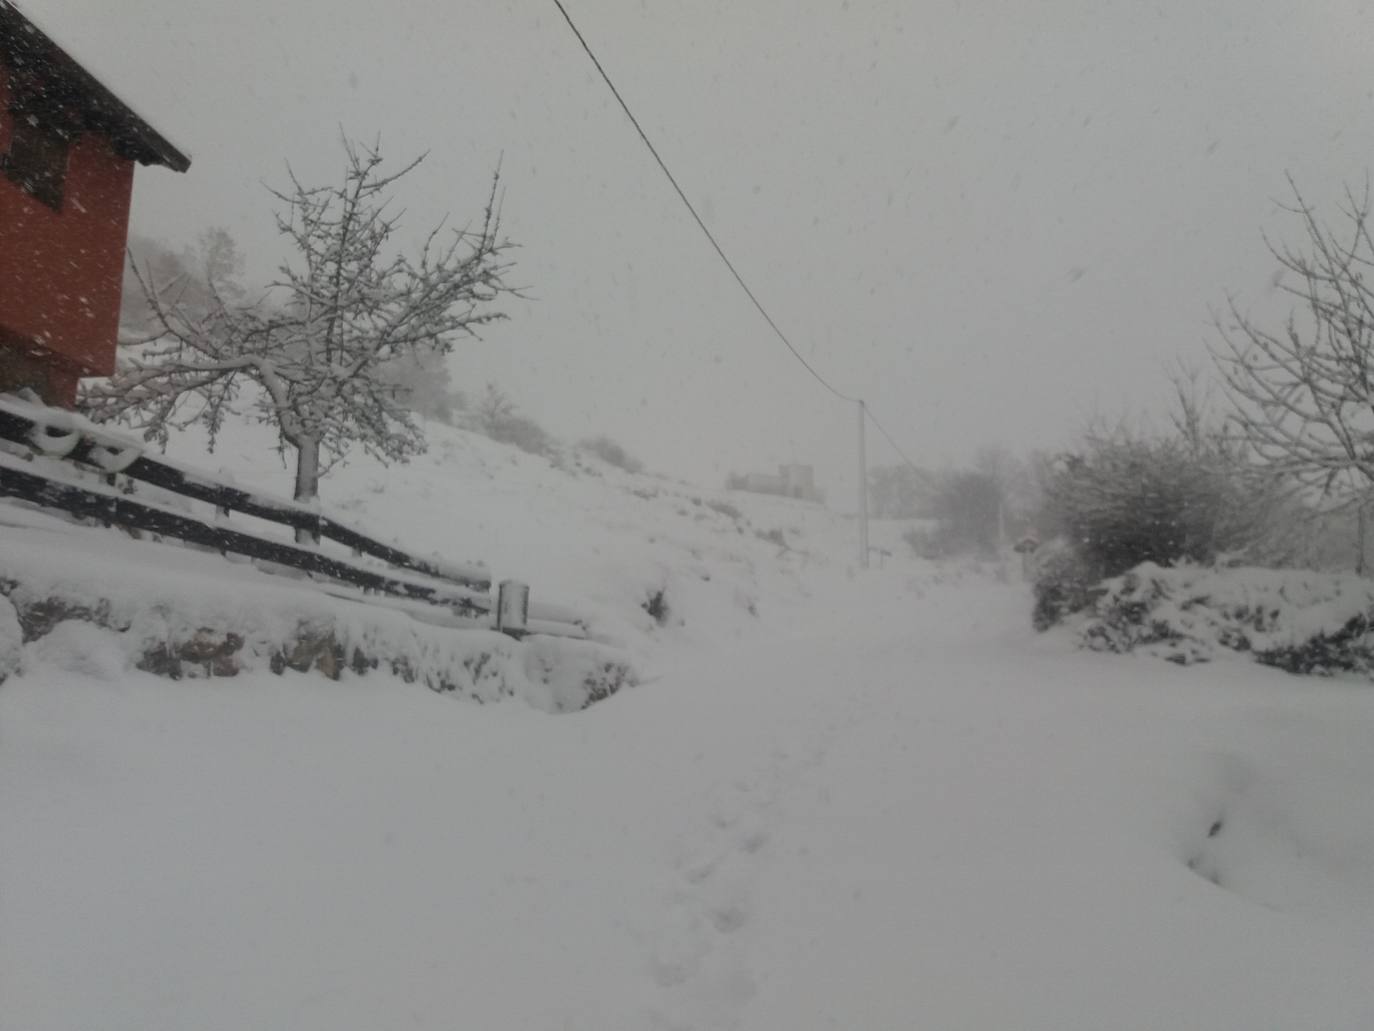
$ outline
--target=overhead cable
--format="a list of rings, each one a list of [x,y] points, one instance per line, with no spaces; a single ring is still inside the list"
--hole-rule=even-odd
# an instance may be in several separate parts
[[[812,376],[827,390],[841,400],[856,403],[859,399],[843,393],[826,380],[797,349],[767,311],[726,254],[685,193],[635,116],[573,20],[561,0],[553,0],[558,9],[651,154],[694,220],[744,292],[781,342]]]

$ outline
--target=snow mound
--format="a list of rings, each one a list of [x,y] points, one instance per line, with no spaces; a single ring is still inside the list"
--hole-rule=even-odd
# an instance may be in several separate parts
[[[119,632],[82,619],[67,619],[53,624],[45,635],[31,642],[27,650],[27,665],[33,669],[46,668],[107,683],[117,682],[131,668],[130,658],[123,634]]]
[[[1374,926],[1374,872],[1368,859],[1374,852],[1374,804],[1367,790],[1369,763],[1364,754],[1368,744],[1354,734],[1333,734],[1328,725],[1315,732],[1312,723],[1299,719],[1284,720],[1282,738],[1264,743],[1270,754],[1260,761],[1254,752],[1215,753],[1206,760],[1200,781],[1207,785],[1204,820],[1184,855],[1188,868],[1218,887],[1268,909],[1359,928]],[[1309,750],[1325,752],[1319,770],[1314,770]]]
[[[1294,673],[1374,672],[1374,583],[1353,575],[1250,568],[1212,569],[1184,566],[1167,569],[1147,562],[1119,577],[1106,581],[1090,617],[1077,628],[1081,640],[1089,649],[1121,653],[1139,650],[1183,665],[1209,661],[1228,653],[1245,653],[1259,662]]]

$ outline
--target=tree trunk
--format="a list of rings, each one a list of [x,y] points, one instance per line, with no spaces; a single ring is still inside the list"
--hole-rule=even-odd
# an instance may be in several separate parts
[[[296,443],[297,451],[297,462],[295,479],[294,498],[297,502],[314,506],[318,498],[319,463],[320,443],[316,438],[305,438]],[[318,544],[320,540],[318,527],[313,529],[301,528],[296,529],[296,543],[301,544]]]

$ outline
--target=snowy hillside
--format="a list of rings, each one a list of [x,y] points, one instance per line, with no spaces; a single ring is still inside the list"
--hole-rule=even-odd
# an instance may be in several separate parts
[[[574,608],[590,618],[595,635],[627,649],[653,666],[665,654],[743,638],[786,622],[786,612],[838,578],[843,580],[854,561],[857,533],[852,521],[818,506],[781,498],[697,487],[652,475],[632,475],[572,448],[555,461],[439,424],[428,426],[429,452],[408,464],[383,468],[363,458],[336,470],[323,482],[322,497],[326,509],[415,551],[486,563],[496,580],[512,578],[531,584],[533,597]],[[178,459],[228,471],[241,484],[289,492],[290,477],[272,452],[272,434],[257,427],[240,427],[208,457],[201,443],[189,434],[170,453]],[[667,611],[657,620],[644,609],[659,594]]]
[[[495,576],[527,579],[538,597],[586,610],[596,635],[629,654],[647,681],[577,714],[554,717],[522,704],[473,706],[375,674],[334,680],[291,672],[175,682],[130,670],[113,634],[84,625],[25,648],[23,673],[0,685],[0,1029],[24,1029],[518,1029],[1030,1029],[1067,1030],[1374,1028],[1374,750],[1374,695],[1364,681],[1302,679],[1239,663],[1182,668],[1152,659],[1077,652],[1067,635],[1034,636],[1024,586],[895,554],[882,569],[853,570],[852,522],[810,505],[691,488],[569,457],[562,467],[458,431],[434,428],[428,457],[389,471],[361,461],[325,481],[325,506],[423,551],[487,561]],[[213,460],[245,483],[281,490],[287,475],[260,456],[264,439],[240,429]],[[189,441],[177,457],[206,462]]]

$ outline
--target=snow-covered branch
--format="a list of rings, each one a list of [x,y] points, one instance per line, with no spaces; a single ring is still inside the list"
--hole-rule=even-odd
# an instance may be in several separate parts
[[[1374,265],[1374,243],[1370,229],[1371,198],[1368,186],[1360,193],[1347,189],[1339,229],[1324,223],[1290,178],[1295,204],[1288,210],[1299,218],[1304,235],[1303,248],[1265,241],[1280,266],[1284,291],[1299,304],[1279,331],[1264,328],[1231,301],[1224,316],[1216,319],[1221,341],[1211,349],[1232,407],[1231,423],[1260,459],[1304,485],[1323,494],[1364,495],[1374,482],[1374,291],[1365,279]]]

